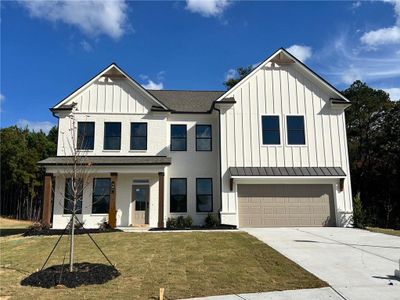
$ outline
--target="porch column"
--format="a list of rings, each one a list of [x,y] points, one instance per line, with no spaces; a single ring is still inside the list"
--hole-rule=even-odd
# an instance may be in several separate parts
[[[118,173],[111,173],[111,191],[109,207],[109,215],[108,222],[111,227],[114,228],[116,227],[116,190],[118,178]]]
[[[159,187],[159,202],[158,207],[159,205],[158,218],[158,227],[160,228],[164,227],[164,179],[165,175],[164,172],[160,172],[158,173],[159,177],[159,183],[158,181]]]
[[[49,173],[45,173],[44,192],[44,199],[43,204],[42,219],[42,223],[47,226],[50,226],[51,215],[52,209],[52,184],[53,174]]]

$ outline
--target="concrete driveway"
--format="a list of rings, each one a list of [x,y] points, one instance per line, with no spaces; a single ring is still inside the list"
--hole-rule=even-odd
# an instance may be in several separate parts
[[[381,300],[400,299],[400,281],[394,278],[394,270],[399,268],[400,250],[400,238],[396,237],[357,229],[331,227],[333,228],[251,228],[243,230],[256,237],[329,284],[344,299],[354,300],[363,299],[376,299]]]

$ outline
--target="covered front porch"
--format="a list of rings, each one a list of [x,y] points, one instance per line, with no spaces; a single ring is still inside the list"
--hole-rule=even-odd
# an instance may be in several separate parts
[[[159,157],[132,156],[128,157],[85,157],[85,163],[89,169],[81,195],[81,201],[77,215],[86,228],[97,228],[106,223],[113,227],[126,227],[130,226],[147,227],[164,227],[165,222],[164,201],[164,185],[165,169],[170,163],[170,157]],[[43,214],[42,221],[56,229],[62,229],[66,227],[71,217],[71,213],[67,208],[68,179],[72,168],[70,158],[66,157],[53,157],[40,162],[46,169]]]

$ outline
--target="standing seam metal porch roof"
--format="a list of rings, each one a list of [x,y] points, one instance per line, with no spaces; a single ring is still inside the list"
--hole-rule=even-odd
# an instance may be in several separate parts
[[[341,167],[230,167],[229,172],[231,176],[249,176],[247,177],[256,176],[287,176],[291,177],[302,176],[308,177],[306,176],[337,177],[345,177],[346,175]]]
[[[171,158],[164,156],[87,156],[85,157],[79,157],[79,164],[104,165],[171,165]],[[38,164],[43,166],[72,165],[73,163],[73,156],[58,156],[56,157],[50,157],[45,159],[38,162]]]

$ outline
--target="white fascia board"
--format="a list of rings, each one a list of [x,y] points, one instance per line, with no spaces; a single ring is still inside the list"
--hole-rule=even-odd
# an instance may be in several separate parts
[[[266,64],[271,61],[274,57],[280,53],[283,53],[291,58],[309,75],[314,79],[315,79],[321,83],[331,91],[344,100],[350,103],[350,101],[339,92],[331,85],[328,82],[318,75],[302,62],[295,57],[287,51],[281,48],[274,53],[261,63],[250,73],[232,88],[225,93],[216,100],[216,102],[220,101],[225,98],[232,94],[238,87],[246,82],[250,78],[259,70]]]

